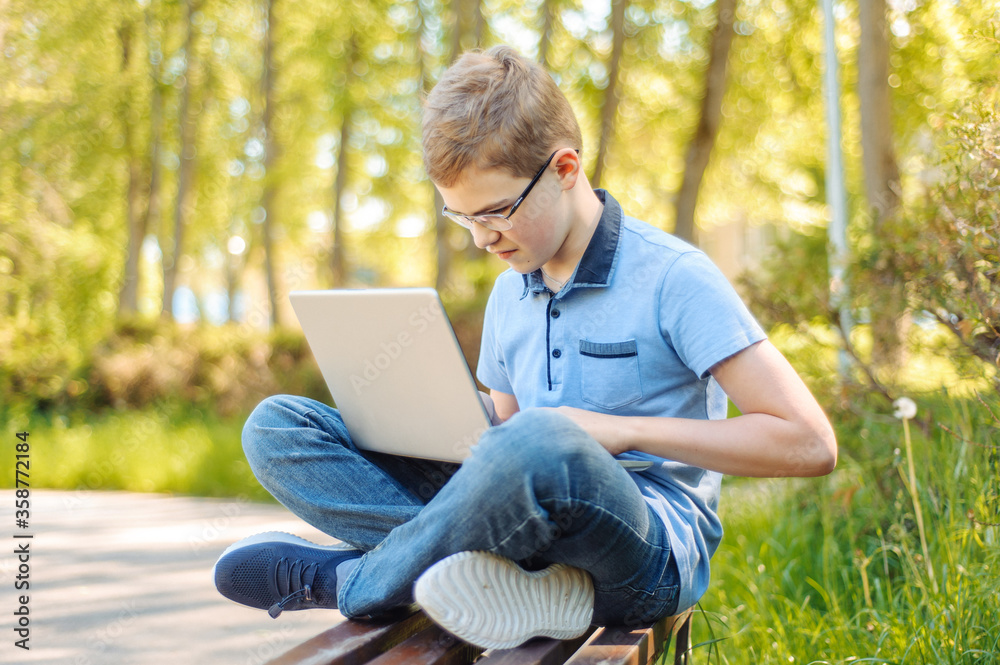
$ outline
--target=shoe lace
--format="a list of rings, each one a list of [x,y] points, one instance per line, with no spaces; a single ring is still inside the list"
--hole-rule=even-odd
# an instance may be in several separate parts
[[[318,563],[306,563],[300,559],[296,559],[290,562],[287,557],[281,557],[275,567],[275,584],[280,593],[284,593],[284,597],[269,608],[268,613],[272,618],[277,618],[285,608],[288,603],[298,599],[303,599],[307,602],[312,602],[314,598],[312,589],[312,585],[319,567]]]

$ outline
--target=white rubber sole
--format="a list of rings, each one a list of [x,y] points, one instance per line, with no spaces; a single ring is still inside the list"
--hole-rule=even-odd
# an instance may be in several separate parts
[[[512,648],[534,637],[542,636],[558,639],[570,639],[583,634],[589,626],[593,615],[594,589],[590,575],[583,570],[562,564],[555,564],[543,570],[528,572],[509,559],[488,552],[462,552],[443,559],[428,569],[415,583],[414,592],[416,601],[429,616],[443,628],[463,640],[484,648]]]
[[[217,560],[212,571],[212,580],[216,580],[216,568],[219,562],[230,552],[259,543],[270,542],[283,542],[306,547],[334,551],[344,551],[356,549],[345,543],[323,546],[286,532],[270,531],[252,535],[235,542],[224,550]]]

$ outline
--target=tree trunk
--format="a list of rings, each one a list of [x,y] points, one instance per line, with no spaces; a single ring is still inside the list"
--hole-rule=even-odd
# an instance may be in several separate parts
[[[692,243],[697,242],[694,217],[698,194],[715,142],[721,120],[722,105],[726,87],[727,62],[734,33],[733,25],[737,0],[717,0],[717,23],[712,35],[704,96],[702,100],[699,122],[694,135],[688,147],[683,178],[676,200],[676,216],[674,234]]]
[[[450,62],[454,62],[465,49],[482,48],[483,41],[488,27],[483,10],[482,0],[452,0],[451,7],[453,18],[453,25],[451,37],[451,57]]]
[[[344,64],[345,73],[340,134],[337,159],[337,170],[334,183],[332,225],[333,235],[330,264],[334,287],[343,286],[346,282],[348,272],[345,262],[345,254],[343,250],[343,232],[344,222],[341,202],[346,188],[348,169],[349,144],[352,136],[352,119],[354,104],[350,94],[350,88],[354,77],[353,70],[357,57],[357,36],[353,31],[347,45]]]
[[[119,296],[118,318],[133,314],[137,311],[139,280],[139,262],[142,244],[146,231],[145,225],[148,219],[139,213],[140,181],[142,177],[142,169],[140,161],[135,154],[130,114],[130,104],[128,99],[121,99],[119,112],[124,134],[124,152],[128,165],[128,181],[126,201],[126,221],[128,233],[127,253]],[[131,23],[124,23],[119,31],[122,50],[122,77],[127,80],[130,75],[131,44],[133,36],[133,27]]]
[[[164,283],[162,315],[166,318],[173,318],[173,299],[176,288],[177,274],[180,258],[183,254],[187,210],[192,193],[195,162],[195,122],[189,110],[190,106],[191,86],[190,76],[195,61],[193,15],[197,9],[194,0],[186,0],[186,33],[184,49],[185,63],[182,75],[184,82],[182,89],[178,115],[181,129],[180,134],[180,161],[177,192],[174,214],[174,227],[172,247],[169,257],[164,254]]]
[[[160,83],[161,79],[162,64],[154,64],[151,60],[149,73],[153,84],[150,106],[149,184],[148,198],[143,217],[142,226],[146,234],[158,232],[161,210],[162,168],[160,154],[160,150],[162,139],[163,117],[163,97]],[[152,35],[153,22],[151,10],[147,7],[145,14],[146,31],[147,35]]]
[[[452,0],[452,10],[454,17],[452,32],[451,55],[449,63],[454,63],[462,51],[462,41],[464,34],[464,27],[466,23],[464,19],[464,0]]]
[[[556,0],[544,0],[543,5],[543,23],[540,35],[538,54],[538,61],[546,70],[550,69],[550,64],[549,59],[556,12]]]
[[[612,0],[612,10],[611,23],[613,40],[612,45],[612,51],[607,69],[608,83],[601,111],[600,132],[598,147],[594,169],[591,179],[591,185],[596,188],[600,187],[608,151],[614,132],[614,126],[620,99],[619,83],[621,59],[624,48],[625,36],[625,13],[627,6],[627,0]]]
[[[860,3],[859,16],[861,28],[861,37],[859,45],[859,91],[864,173],[866,189],[876,231],[894,215],[899,205],[900,177],[892,142],[891,100],[888,82],[889,72],[889,45],[886,29],[886,11],[885,0],[867,0]]]
[[[436,276],[435,280],[436,288],[440,291],[444,291],[447,287],[456,255],[448,239],[452,223],[442,215],[443,201],[435,186],[433,193],[434,197],[434,208],[433,213],[436,248]],[[452,0],[453,18],[451,49],[449,57],[449,64],[453,64],[458,59],[462,52],[463,39],[466,35],[466,27],[468,22],[464,19],[466,2],[462,0]],[[421,63],[421,75],[425,84],[425,92],[429,91],[430,85],[422,58]]]
[[[265,139],[265,153],[264,160],[265,178],[261,201],[264,217],[261,227],[266,284],[268,295],[271,327],[276,327],[282,322],[278,302],[275,265],[276,261],[273,241],[275,208],[274,204],[277,188],[274,167],[277,161],[279,146],[276,140],[274,125],[274,87],[274,37],[276,22],[274,11],[275,0],[266,0],[266,19],[263,52],[263,60],[261,86],[261,96],[263,101],[262,126]]]
[[[348,270],[345,264],[342,200],[346,187],[348,164],[348,145],[351,139],[351,110],[349,106],[344,111],[344,116],[341,121],[340,142],[338,149],[337,164],[337,171],[334,184],[333,199],[332,229],[333,233],[330,264],[332,277],[332,285],[336,287],[343,286],[346,282]]]
[[[886,8],[884,0],[868,0],[860,3],[859,92],[862,139],[862,155],[867,195],[872,217],[872,230],[881,248],[875,262],[871,283],[873,348],[872,363],[878,369],[888,369],[899,363],[902,344],[899,326],[905,307],[903,282],[898,277],[892,250],[891,222],[896,216],[900,202],[900,177],[892,142],[891,102],[889,84],[889,43],[886,28]]]
[[[474,48],[482,48],[483,42],[485,36],[486,24],[482,0],[470,0],[474,5]]]
[[[432,197],[432,202],[431,218],[434,223],[436,258],[436,267],[435,286],[439,292],[443,291],[447,283],[450,267],[451,250],[447,246],[447,229],[445,225],[449,223],[440,213],[443,203],[436,187],[431,183]],[[429,74],[430,67],[427,62],[429,55],[426,50],[425,43],[429,43],[430,38],[427,34],[427,18],[421,8],[421,23],[418,33],[418,73],[422,94],[426,95],[430,90],[432,86]],[[454,62],[455,50],[452,55]]]

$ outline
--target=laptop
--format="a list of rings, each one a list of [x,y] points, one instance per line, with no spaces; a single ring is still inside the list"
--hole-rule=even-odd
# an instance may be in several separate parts
[[[290,293],[291,303],[331,394],[355,445],[362,449],[408,456],[459,462],[492,423],[436,291],[430,288],[381,289],[298,291]]]
[[[483,432],[491,426],[491,418],[435,288],[387,288],[383,289],[347,289],[291,292],[289,298],[320,370],[355,445],[365,450],[458,463],[465,459]],[[645,469],[650,463],[620,461],[627,468]]]

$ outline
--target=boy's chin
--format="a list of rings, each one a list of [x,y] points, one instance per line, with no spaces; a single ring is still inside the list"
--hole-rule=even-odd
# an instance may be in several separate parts
[[[530,274],[538,270],[539,270],[539,266],[525,265],[515,265],[509,262],[508,263],[510,268],[522,275]]]

